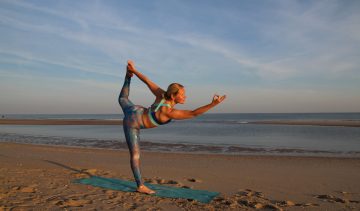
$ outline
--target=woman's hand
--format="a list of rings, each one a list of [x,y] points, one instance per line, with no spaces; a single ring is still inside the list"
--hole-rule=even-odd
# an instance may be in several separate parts
[[[215,106],[222,102],[226,97],[226,95],[221,96],[221,97],[218,95],[214,95],[212,102],[213,105]]]
[[[128,60],[127,70],[131,73],[134,73],[136,70],[134,62],[130,60]]]
[[[130,77],[132,77],[134,73],[135,69],[136,71],[134,63],[130,60],[128,60],[127,71],[127,75]]]

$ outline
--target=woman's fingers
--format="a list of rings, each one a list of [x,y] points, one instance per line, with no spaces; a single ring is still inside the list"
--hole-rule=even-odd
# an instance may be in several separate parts
[[[226,95],[224,95],[220,97],[219,95],[215,94],[213,98],[213,102],[214,101],[217,103],[219,103],[223,101],[226,97]]]
[[[133,61],[129,60],[128,61],[128,65],[127,66],[129,70],[134,70],[135,69],[135,65]]]
[[[133,72],[134,72],[135,68],[133,66],[129,65],[128,64],[127,69],[128,71]]]

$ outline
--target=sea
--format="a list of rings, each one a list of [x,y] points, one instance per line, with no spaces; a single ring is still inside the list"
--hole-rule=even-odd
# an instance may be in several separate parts
[[[328,126],[294,125],[251,124],[251,122],[269,120],[360,120],[360,113],[222,113],[217,114],[209,113],[190,120],[176,120],[166,125],[150,129],[141,129],[140,134],[140,148],[145,151],[216,154],[239,155],[311,156],[329,157],[360,157],[360,127]],[[128,150],[122,126],[118,125],[0,125],[0,142],[8,142],[47,145],[94,148],[117,149]],[[122,114],[3,114],[0,118],[17,119],[79,119],[118,120],[123,118]]]

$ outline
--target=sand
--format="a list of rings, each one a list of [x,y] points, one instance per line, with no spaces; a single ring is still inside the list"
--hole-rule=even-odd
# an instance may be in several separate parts
[[[215,198],[211,203],[205,204],[191,200],[162,198],[138,193],[128,193],[72,183],[74,179],[87,177],[94,175],[105,177],[133,180],[129,164],[129,153],[124,150],[95,149],[10,143],[0,142],[0,210],[52,210],[62,210],[66,209],[77,210],[254,210],[264,208],[268,210],[360,210],[360,159],[356,158],[295,157],[283,156],[206,155],[202,154],[141,152],[142,174],[146,181],[167,185],[221,192],[220,196]]]

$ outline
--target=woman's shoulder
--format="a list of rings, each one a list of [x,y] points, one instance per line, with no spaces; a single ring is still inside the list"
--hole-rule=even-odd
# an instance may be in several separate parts
[[[161,101],[161,99],[155,99],[155,101],[150,105],[153,106],[158,105]]]
[[[159,98],[157,97],[154,102],[150,105],[150,108],[155,108],[162,100],[162,98]]]

